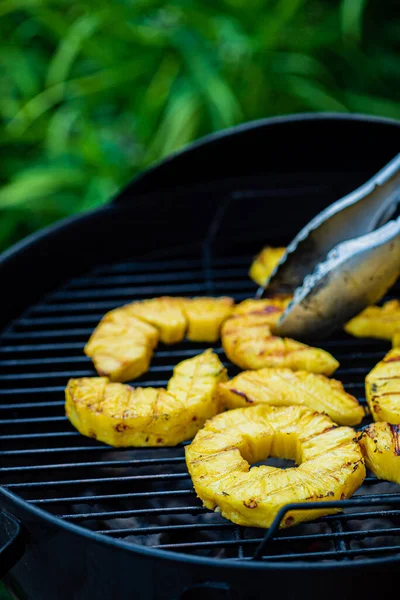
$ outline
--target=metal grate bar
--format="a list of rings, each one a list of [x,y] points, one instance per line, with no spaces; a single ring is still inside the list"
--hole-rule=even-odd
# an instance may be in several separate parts
[[[365,531],[349,532],[326,534],[300,535],[295,538],[291,536],[281,537],[275,539],[273,544],[282,543],[293,543],[293,541],[299,542],[304,541],[309,542],[321,540],[328,541],[339,540],[343,542],[345,538],[361,539],[367,537],[382,536],[382,529],[371,530]],[[238,544],[249,545],[259,544],[263,538],[252,538],[254,539],[230,540],[231,539],[206,542],[192,542],[172,544],[161,544],[154,546],[159,548],[179,550],[180,549],[211,548],[217,546],[237,546]],[[391,530],[394,535],[400,533],[400,528],[395,528]],[[343,548],[338,549],[340,554],[347,548],[344,544]],[[400,545],[396,550],[400,553]]]
[[[173,532],[187,532],[194,533],[196,532],[225,529],[233,529],[233,525],[227,522],[223,522],[219,523],[211,523],[189,524],[145,527],[135,528],[109,529],[97,530],[97,533],[121,537],[125,537],[131,535],[149,535],[166,532],[164,531]]]
[[[0,404],[0,411],[2,410],[6,411],[9,410],[13,411],[16,410],[20,411],[26,409],[52,408],[55,407],[64,407],[65,403],[64,401],[50,401],[48,402],[34,402],[28,403]]]
[[[197,515],[206,513],[207,509],[197,506],[191,506],[183,507],[177,506],[179,507],[157,508],[150,507],[145,509],[112,511],[102,512],[83,513],[63,514],[59,515],[59,517],[66,520],[79,521],[89,519],[103,519],[124,518],[137,516],[185,514]]]
[[[188,479],[190,475],[186,472],[182,473],[155,474],[151,475],[126,475],[118,477],[89,478],[83,479],[56,480],[52,481],[41,481],[7,484],[3,487],[10,489],[31,489],[35,488],[52,487],[93,484],[116,483],[131,481],[156,481],[169,480]]]
[[[21,440],[49,438],[70,437],[77,437],[81,435],[75,431],[64,431],[62,432],[57,432],[35,433],[31,433],[27,434],[23,433],[19,434],[0,435],[0,440],[6,441],[7,440]]]
[[[187,281],[192,282],[197,280],[202,282],[204,274],[201,266],[197,265],[192,270],[165,272],[138,274],[133,273],[122,275],[117,275],[112,272],[101,276],[85,277],[75,280],[71,280],[66,289],[76,289],[87,288],[91,289],[103,286],[120,286],[124,287],[143,283],[148,284],[149,280],[153,283],[163,282],[168,283],[174,281]],[[243,268],[235,267],[218,267],[214,269],[216,277],[220,280],[236,277],[243,280]]]
[[[118,494],[118,497],[114,494],[109,494],[86,496],[62,497],[39,499],[28,500],[29,503],[34,504],[62,504],[77,503],[82,504],[87,503],[91,503],[103,500],[111,500],[118,501],[121,499],[143,499],[168,498],[182,496],[193,496],[193,490],[175,490],[173,491],[159,491],[135,493]]]
[[[55,470],[59,470],[83,468],[87,468],[92,467],[96,468],[103,467],[140,467],[147,466],[180,463],[185,462],[185,457],[169,457],[167,458],[152,458],[136,460],[124,460],[98,461],[66,463],[35,465],[12,467],[0,467],[0,473],[17,473],[25,471]]]
[[[0,419],[0,426],[5,425],[21,425],[35,423],[43,423],[43,419],[39,417],[35,418],[26,418],[4,419]],[[46,422],[68,422],[67,417],[63,416],[49,416],[46,418]],[[1,467],[0,470],[1,472]]]
[[[388,546],[384,547],[366,548],[329,551],[322,552],[283,554],[278,556],[274,555],[267,555],[260,557],[269,561],[302,560],[306,560],[309,559],[314,560],[338,558],[353,557],[365,555],[380,554],[400,554],[400,546]]]
[[[92,313],[95,311],[100,311],[105,312],[111,310],[119,304],[114,301],[92,302],[85,302],[77,303],[79,302],[60,304],[47,304],[37,305],[31,315],[36,313],[41,314],[57,313],[66,314],[76,312]],[[238,302],[247,298],[253,294],[247,293],[235,293],[232,291],[231,296],[233,296]],[[201,291],[197,289],[197,291],[188,292],[188,295],[201,294]],[[152,295],[156,294],[154,288],[152,290]],[[121,304],[127,301],[126,300],[121,300]],[[158,289],[157,294],[162,293]],[[171,291],[169,295],[172,295]],[[253,285],[253,290],[255,290]]]

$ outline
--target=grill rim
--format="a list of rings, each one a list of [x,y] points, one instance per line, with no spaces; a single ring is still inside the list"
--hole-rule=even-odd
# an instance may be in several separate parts
[[[15,503],[24,510],[39,518],[43,518],[52,525],[60,527],[71,533],[86,537],[107,547],[115,547],[150,559],[155,558],[174,562],[192,564],[203,566],[222,568],[227,571],[233,569],[277,571],[287,572],[307,569],[307,571],[322,571],[334,569],[340,571],[362,569],[368,567],[400,563],[400,550],[397,555],[380,558],[359,559],[355,561],[326,560],[322,562],[310,562],[299,560],[293,562],[260,560],[254,559],[249,560],[225,558],[221,559],[213,557],[205,557],[140,545],[133,542],[126,542],[122,539],[109,536],[85,528],[60,518],[35,505],[30,504],[20,497],[0,485],[0,495],[4,495],[7,499]],[[23,525],[12,513],[6,513]]]

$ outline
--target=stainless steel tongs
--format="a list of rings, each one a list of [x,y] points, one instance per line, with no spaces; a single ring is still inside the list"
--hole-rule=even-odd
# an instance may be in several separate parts
[[[294,293],[294,298],[282,316],[275,329],[278,335],[293,337],[298,339],[322,337],[343,324],[367,306],[378,301],[394,283],[400,274],[400,217],[395,218],[400,194],[400,153],[392,161],[361,187],[331,205],[310,221],[293,240],[264,288],[260,288],[257,294],[259,298],[280,293]]]

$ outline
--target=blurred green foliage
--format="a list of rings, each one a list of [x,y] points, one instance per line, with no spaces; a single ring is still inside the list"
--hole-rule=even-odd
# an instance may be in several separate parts
[[[249,119],[301,111],[354,111],[400,118],[400,75],[399,62],[400,18],[397,1],[359,0],[172,0],[169,4],[155,0],[1,0],[0,5],[0,140],[2,161],[0,175],[0,250],[31,231],[67,215],[103,204],[140,169],[202,135]]]

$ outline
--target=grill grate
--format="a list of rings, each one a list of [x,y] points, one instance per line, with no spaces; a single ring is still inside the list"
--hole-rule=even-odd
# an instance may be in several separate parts
[[[260,559],[272,561],[344,561],[400,553],[400,487],[368,477],[356,496],[359,500],[340,514],[279,532],[271,529],[265,545],[260,549],[264,531],[237,527],[203,508],[193,492],[184,459],[184,446],[166,449],[114,449],[82,436],[73,429],[64,415],[64,388],[69,377],[95,376],[91,361],[83,355],[82,348],[94,326],[105,312],[127,301],[165,294],[190,296],[210,293],[231,295],[238,301],[255,294],[255,287],[246,275],[251,256],[210,259],[211,253],[206,252],[200,257],[175,260],[128,262],[98,268],[84,277],[75,278],[30,309],[0,337],[0,473],[3,486],[31,503],[60,517],[106,536],[173,551],[242,561],[251,560],[257,551]],[[321,344],[340,360],[341,366],[335,376],[364,404],[364,379],[366,374],[388,349],[388,344],[377,340],[356,340],[341,333]],[[148,373],[132,385],[165,386],[177,362],[203,351],[208,345],[185,342],[172,348],[161,347],[156,353]],[[216,348],[232,375],[237,371],[227,361],[220,348]]]

